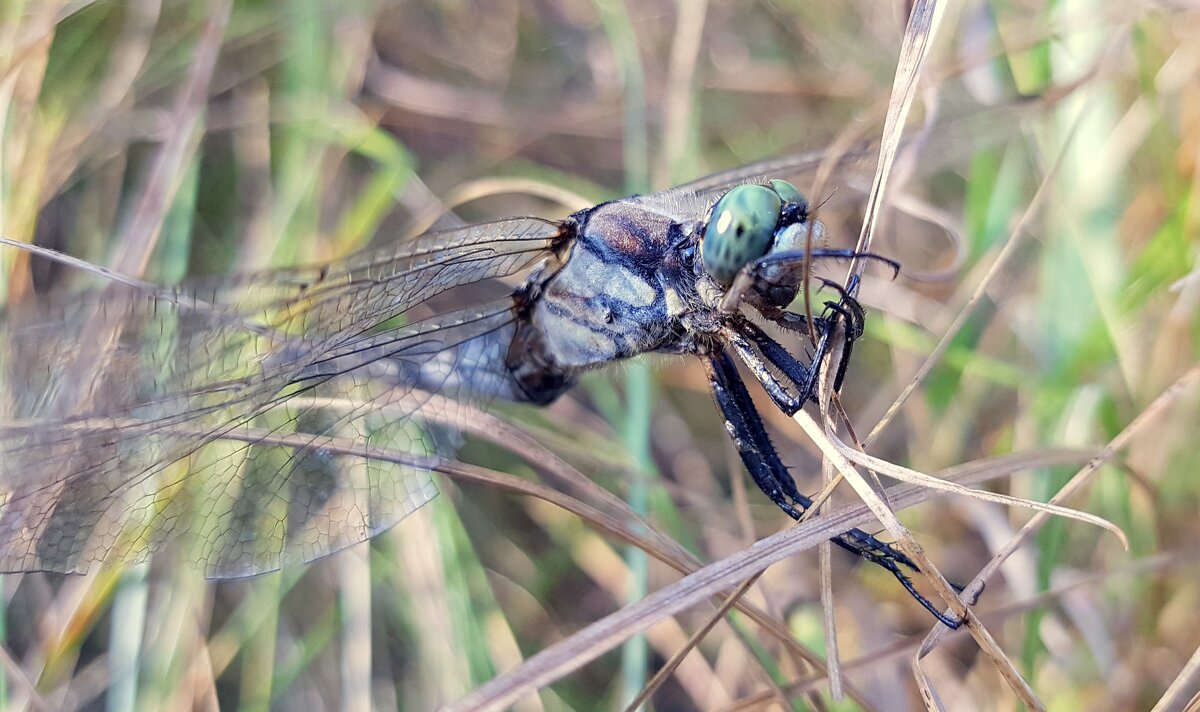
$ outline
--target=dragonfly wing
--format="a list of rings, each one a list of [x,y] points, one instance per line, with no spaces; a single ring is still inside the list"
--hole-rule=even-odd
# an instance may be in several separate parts
[[[811,178],[827,158],[827,151],[807,151],[774,158],[722,171],[689,182],[672,189],[700,194],[721,193],[738,184],[760,181],[767,178],[783,178],[795,181],[802,186],[804,177]],[[835,175],[843,175],[848,171],[862,171],[868,169],[868,163],[875,159],[877,146],[861,146],[837,158],[834,165]]]
[[[808,195],[810,200],[823,204],[832,194],[836,202],[839,193],[863,194],[869,189],[876,167],[880,148],[878,142],[861,141],[832,156],[824,149],[797,152],[721,171],[686,183],[658,194],[671,205],[682,204],[684,210],[701,210],[711,206],[718,196],[736,185],[779,178],[791,181],[802,191],[809,191],[819,170],[825,166],[830,172],[821,196]],[[931,126],[915,127],[901,140],[896,163],[910,162],[905,169],[915,178],[928,178],[947,168],[959,167],[985,147],[999,145],[1020,137],[1019,129],[1022,117],[1040,111],[1039,101],[1017,103],[1001,111],[991,110],[984,114],[952,115],[940,118]]]
[[[507,394],[504,355],[514,327],[511,298],[469,310],[433,311],[430,300],[450,290],[517,273],[542,258],[558,237],[559,224],[532,218],[465,227],[424,237],[394,249],[370,252],[327,267],[271,273],[274,283],[245,275],[221,291],[108,289],[47,307],[7,311],[0,329],[0,570],[84,572],[99,561],[141,561],[168,545],[216,577],[248,575],[321,556],[387,529],[435,495],[428,470],[453,449],[462,406]]]
[[[749,183],[763,183],[766,179],[781,178],[794,182],[802,190],[808,189],[827,156],[825,151],[809,151],[770,159],[718,172],[661,192],[643,197],[644,201],[663,213],[683,222],[703,219],[715,202],[733,186]],[[831,185],[851,189],[867,185],[875,152],[872,147],[862,146],[839,157],[834,163],[831,176]]]

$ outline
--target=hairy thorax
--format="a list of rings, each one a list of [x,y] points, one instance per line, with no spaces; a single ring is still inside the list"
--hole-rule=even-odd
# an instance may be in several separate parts
[[[690,230],[637,199],[603,204],[573,215],[568,222],[575,234],[561,267],[548,276],[534,274],[519,301],[518,310],[524,310],[507,361],[518,383],[533,402],[548,402],[572,385],[582,371],[650,351],[689,352],[693,346],[684,323],[700,304],[693,261],[694,243]]]

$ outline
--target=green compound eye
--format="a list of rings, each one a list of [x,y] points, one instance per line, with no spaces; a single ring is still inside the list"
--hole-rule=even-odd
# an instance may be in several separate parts
[[[707,270],[722,285],[729,285],[743,266],[765,255],[771,247],[783,202],[776,190],[758,185],[742,185],[732,189],[716,203],[705,231],[702,246],[702,256]]]
[[[787,181],[774,179],[768,182],[774,191],[785,203],[793,203],[799,205],[803,205],[807,210],[807,201],[803,194],[792,184]]]

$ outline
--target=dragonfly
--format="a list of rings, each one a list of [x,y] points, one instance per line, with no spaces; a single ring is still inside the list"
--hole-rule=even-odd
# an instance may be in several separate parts
[[[430,471],[456,451],[463,409],[501,401],[546,405],[570,389],[586,371],[653,351],[701,360],[723,422],[751,478],[772,502],[796,520],[811,506],[778,455],[737,364],[741,362],[776,407],[790,416],[813,400],[821,358],[841,322],[846,339],[834,386],[844,379],[851,345],[862,332],[864,311],[845,289],[815,317],[791,309],[815,260],[863,257],[854,251],[823,246],[825,227],[799,189],[773,175],[798,175],[815,168],[822,156],[806,154],[734,169],[660,192],[601,203],[558,221],[524,216],[433,232],[329,264],[238,276],[215,286],[160,287],[113,275],[107,287],[68,298],[7,306],[0,331],[0,571],[82,573],[107,562],[141,562],[170,547],[217,579],[247,576],[325,556],[387,530],[437,495]],[[915,589],[909,575],[920,570],[901,550],[854,528],[831,541],[892,573],[921,604],[947,626],[958,625]],[[811,355],[795,355],[776,334],[801,336],[819,334]],[[480,286],[507,279],[516,284],[496,298],[477,297]],[[866,255],[898,271],[896,262]]]

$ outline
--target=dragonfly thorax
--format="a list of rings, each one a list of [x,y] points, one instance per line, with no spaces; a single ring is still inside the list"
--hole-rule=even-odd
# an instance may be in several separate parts
[[[700,303],[689,252],[679,246],[673,219],[633,200],[606,203],[573,215],[566,226],[574,232],[574,240],[561,267],[547,277],[534,276],[540,282],[525,291],[534,296],[524,308],[525,316],[507,359],[516,379],[534,401],[549,400],[568,387],[583,371],[651,351],[688,351],[682,319]]]

